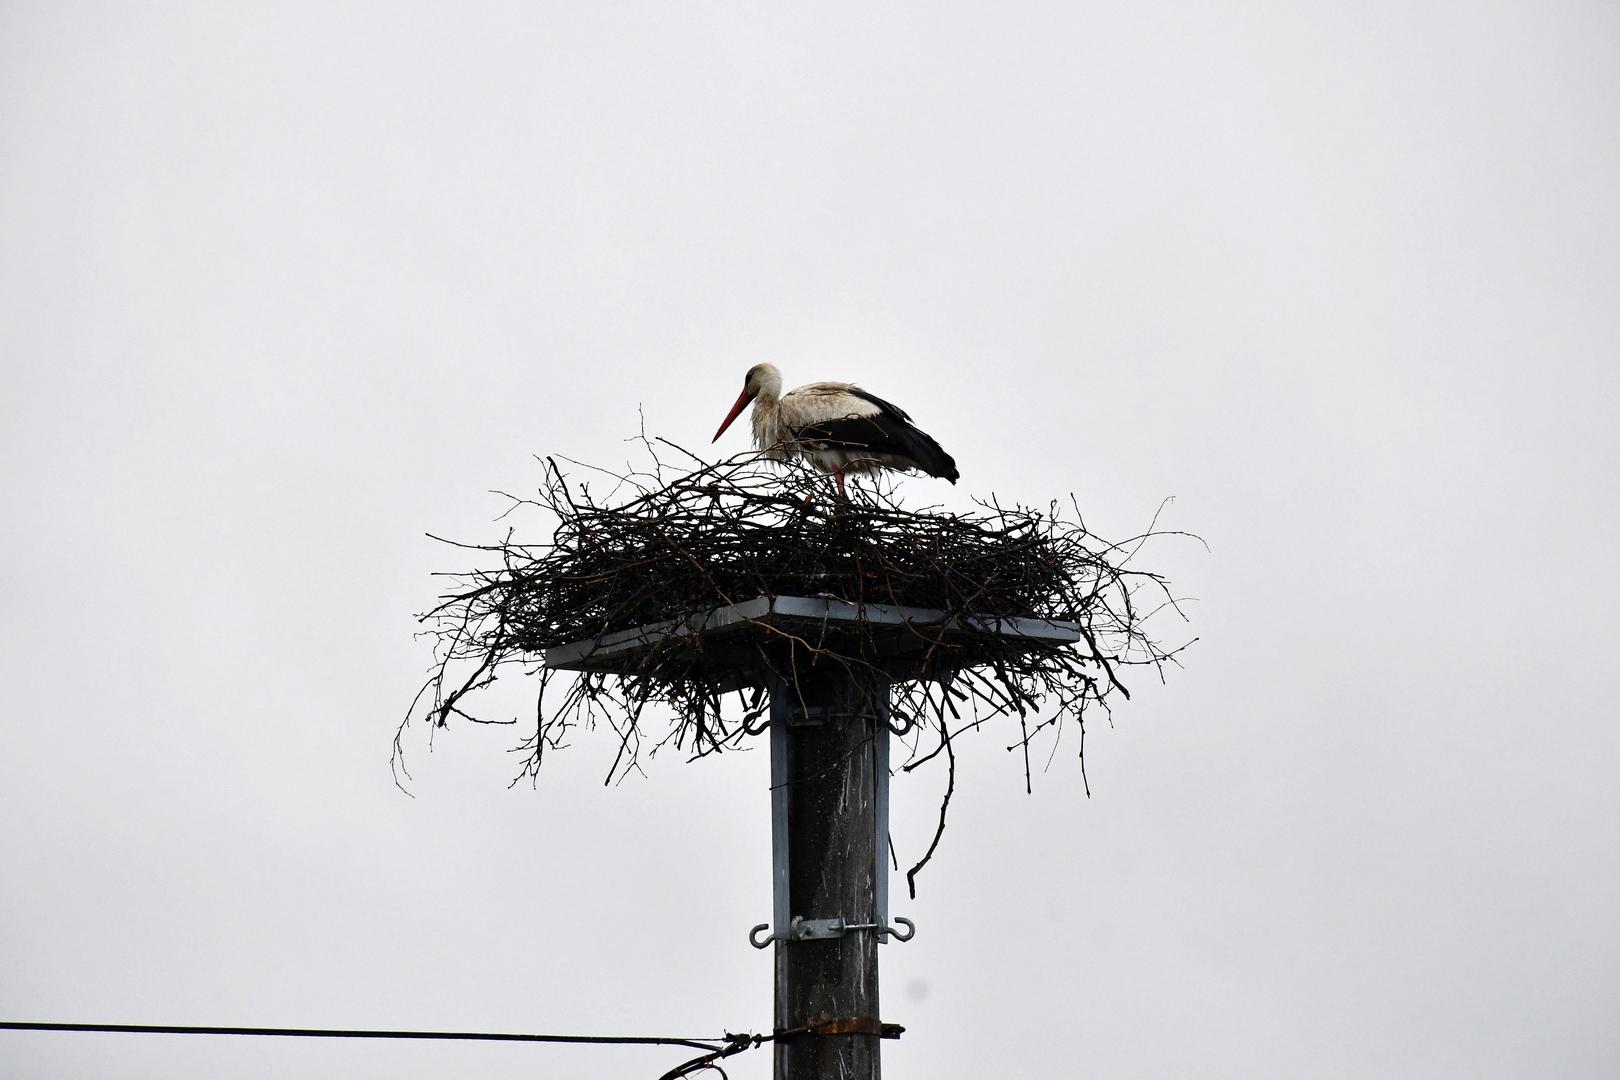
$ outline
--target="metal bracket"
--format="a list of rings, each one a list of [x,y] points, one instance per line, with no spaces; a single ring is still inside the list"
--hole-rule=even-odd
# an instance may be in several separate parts
[[[902,1025],[882,1022],[874,1018],[862,1017],[833,1017],[825,1013],[819,1013],[804,1024],[805,1034],[818,1036],[837,1035],[868,1035],[886,1039],[898,1039],[905,1030]]]
[[[805,919],[801,917],[795,917],[792,922],[790,932],[792,940],[817,940],[841,937],[848,928],[842,919]]]
[[[840,918],[807,920],[800,916],[794,916],[787,934],[770,934],[762,938],[759,933],[770,929],[770,924],[757,924],[749,932],[749,942],[757,949],[764,949],[774,941],[790,942],[838,938],[855,931],[875,931],[883,938],[892,938],[902,942],[909,941],[915,934],[915,924],[909,919],[898,917],[893,921],[904,926],[906,931],[880,923],[852,924]]]
[[[821,726],[831,723],[846,722],[859,722],[865,719],[866,714],[860,711],[819,705],[812,705],[804,708],[792,708],[789,713],[788,725],[792,727]]]

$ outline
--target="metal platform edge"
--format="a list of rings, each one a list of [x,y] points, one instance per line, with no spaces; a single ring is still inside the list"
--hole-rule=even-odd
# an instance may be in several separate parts
[[[1071,644],[1085,639],[1079,625],[1074,622],[1013,617],[952,616],[943,610],[878,604],[859,604],[825,597],[763,596],[746,601],[556,646],[544,651],[544,665],[561,669],[587,667],[621,653],[650,647],[660,639],[672,636],[688,639],[722,631],[740,624],[786,620],[821,622],[863,622],[892,625],[912,625],[933,630],[955,630],[974,634],[1013,636],[1051,644]]]

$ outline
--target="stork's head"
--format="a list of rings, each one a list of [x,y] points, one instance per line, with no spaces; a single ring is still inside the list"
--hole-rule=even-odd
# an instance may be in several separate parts
[[[774,402],[780,397],[781,377],[777,367],[768,363],[759,363],[750,368],[746,374],[743,390],[720,426],[711,442],[715,442],[753,400],[761,398],[767,402]]]

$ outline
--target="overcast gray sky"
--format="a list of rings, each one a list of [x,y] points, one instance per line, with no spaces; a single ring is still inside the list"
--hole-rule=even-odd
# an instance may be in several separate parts
[[[966,494],[1041,501],[1073,491],[1099,533],[1130,535],[1171,495],[1164,524],[1208,537],[1144,554],[1191,596],[1197,644],[1164,687],[1149,681],[1089,743],[1090,801],[1066,746],[1029,796],[998,732],[965,747],[951,827],[915,902],[896,900],[918,936],[884,951],[885,1018],[909,1028],[886,1052],[887,1076],[1610,1077],[1620,1074],[1616,504],[1620,234],[1620,17],[1611,3],[747,6],[0,3],[0,348],[5,510],[0,528],[0,1019],[698,1034],[769,1026],[770,961],[744,935],[769,915],[767,756],[654,761],[647,777],[604,790],[608,740],[581,738],[532,789],[511,790],[513,730],[459,728],[412,742],[415,800],[391,784],[388,740],[429,658],[412,621],[458,558],[422,536],[495,537],[503,490],[535,486],[534,452],[614,462],[637,423],[691,445],[708,439],[752,362],[773,360],[796,382],[851,378],[903,405],[958,458]],[[28,1078],[656,1076],[678,1052],[0,1034],[0,1074]],[[895,782],[901,857],[925,846],[942,777],[927,770]],[[763,1053],[737,1060],[735,1078],[768,1076]]]

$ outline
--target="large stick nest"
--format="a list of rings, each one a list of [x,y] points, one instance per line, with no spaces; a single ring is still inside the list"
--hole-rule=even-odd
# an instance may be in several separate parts
[[[1132,667],[1162,668],[1182,647],[1165,649],[1146,632],[1148,618],[1177,604],[1161,576],[1129,565],[1155,529],[1120,543],[1107,543],[1089,533],[1074,501],[1035,508],[981,501],[971,513],[902,506],[889,480],[852,485],[846,501],[819,472],[750,453],[712,464],[665,441],[640,439],[648,463],[611,472],[572,462],[573,475],[548,458],[537,494],[512,500],[510,511],[537,511],[549,524],[549,537],[454,545],[486,565],[445,576],[453,586],[422,619],[436,646],[436,665],[409,712],[442,727],[453,717],[479,722],[512,723],[477,715],[470,699],[512,667],[537,676],[534,728],[521,777],[534,777],[548,750],[560,748],[571,730],[609,724],[620,744],[610,780],[668,744],[696,757],[735,747],[758,730],[763,711],[760,672],[811,663],[877,672],[894,686],[890,716],[911,739],[909,770],[943,752],[955,766],[951,737],[996,718],[1018,724],[1007,748],[1023,750],[1027,784],[1031,741],[1078,727],[1082,767],[1086,713],[1128,693],[1121,674]],[[721,652],[677,628],[627,671],[560,672],[543,664],[545,650],[763,597],[824,597],[856,604],[932,609],[956,620],[1035,619],[1073,625],[1082,635],[1074,644],[1039,643],[1001,635],[947,639],[925,626],[904,628],[919,638],[911,648],[877,647],[867,625],[809,635],[761,625],[754,664],[720,663]]]

